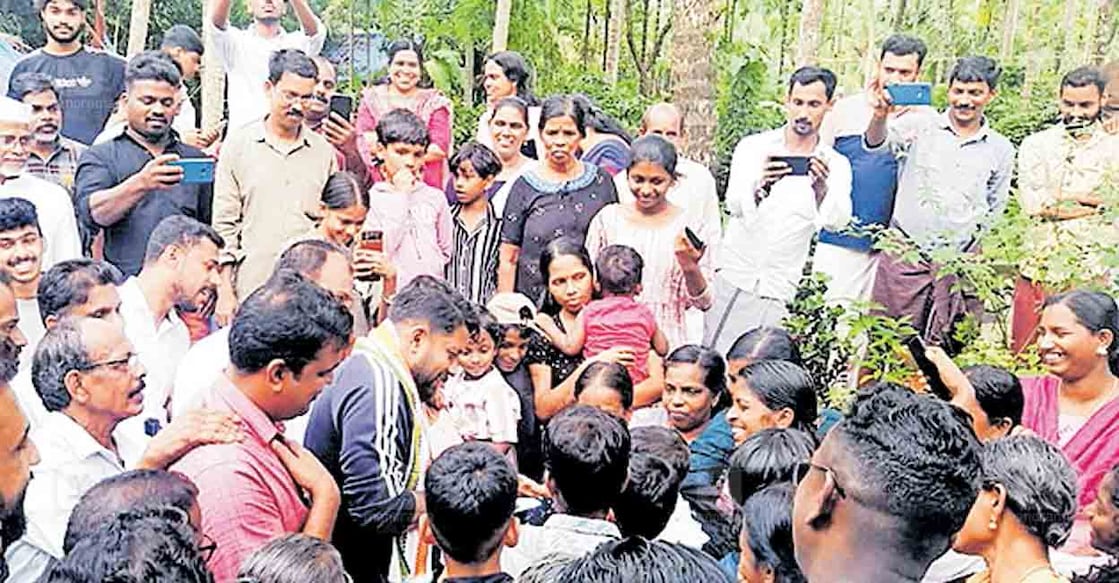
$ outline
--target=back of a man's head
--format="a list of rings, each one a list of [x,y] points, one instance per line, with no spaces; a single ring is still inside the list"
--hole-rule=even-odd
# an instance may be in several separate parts
[[[622,490],[627,476],[630,451],[630,434],[621,420],[596,408],[583,405],[575,405],[554,416],[548,423],[544,438],[545,464],[549,472],[549,484],[556,492],[566,513],[579,516],[588,516],[605,511],[611,507]]]
[[[389,319],[395,323],[401,323],[411,321],[421,321],[427,324],[432,334],[451,334],[460,327],[465,326],[472,332],[477,329],[477,315],[461,297],[443,281],[429,276],[421,276],[416,278],[397,294],[389,311]]]
[[[346,583],[351,581],[345,571],[340,554],[330,543],[312,536],[297,533],[275,538],[246,558],[239,571],[237,581],[256,583]]]
[[[685,476],[676,472],[666,460],[652,454],[633,452],[630,457],[628,469],[629,474],[624,488],[613,506],[614,515],[617,525],[623,536],[640,536],[651,539],[656,538],[665,528],[675,509],[679,492],[679,487]]]
[[[976,497],[980,480],[980,445],[966,414],[945,402],[886,383],[876,384],[861,392],[849,416],[830,432],[813,457],[813,468],[823,475],[803,478],[798,489],[795,524],[798,560],[810,580],[821,576],[822,570],[833,568],[828,547],[846,546],[848,555],[861,559],[848,566],[865,574],[879,572],[923,573],[929,564],[948,549],[951,537],[963,524]],[[846,513],[835,510],[840,503],[847,506]]]
[[[517,484],[516,472],[509,462],[487,444],[479,442],[469,442],[448,449],[435,459],[427,471],[424,482],[427,514],[434,537],[439,547],[450,559],[463,564],[479,564],[489,559],[501,548],[515,508]]]
[[[171,215],[160,221],[150,234],[145,251],[145,263],[153,262],[160,258],[168,248],[174,245],[187,249],[205,240],[209,240],[220,250],[224,245],[224,240],[212,227],[185,215]]]
[[[604,543],[589,553],[572,561],[554,573],[553,581],[561,583],[581,583],[591,581],[598,583],[630,583],[699,582],[727,581],[718,563],[704,552],[678,544],[638,537],[629,537]]]
[[[176,508],[188,516],[197,504],[198,489],[188,478],[180,474],[159,470],[145,470],[132,470],[102,480],[84,494],[72,511],[63,541],[63,551],[69,553],[78,542],[88,536],[121,512],[141,512],[166,507]]]

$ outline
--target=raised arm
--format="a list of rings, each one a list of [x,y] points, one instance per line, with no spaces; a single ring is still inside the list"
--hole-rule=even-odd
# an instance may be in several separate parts
[[[304,33],[309,37],[313,37],[317,35],[319,31],[319,21],[313,12],[307,0],[290,0],[293,11]]]
[[[213,0],[211,6],[210,23],[219,30],[225,30],[228,25],[231,3],[232,0]]]

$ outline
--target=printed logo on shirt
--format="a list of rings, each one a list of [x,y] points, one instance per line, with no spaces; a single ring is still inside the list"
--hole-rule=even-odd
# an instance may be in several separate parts
[[[59,89],[82,88],[87,88],[91,86],[93,82],[91,78],[84,76],[69,78],[55,77],[53,81],[54,86]]]

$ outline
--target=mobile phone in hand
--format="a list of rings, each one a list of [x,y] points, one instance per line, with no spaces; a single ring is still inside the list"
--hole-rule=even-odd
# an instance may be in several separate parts
[[[383,231],[374,229],[360,232],[358,248],[363,250],[383,252]],[[379,274],[370,274],[356,278],[365,281],[379,281],[381,277]]]
[[[166,163],[169,165],[183,167],[183,175],[181,183],[186,184],[212,183],[214,180],[214,175],[215,161],[210,158],[184,158]]]
[[[893,105],[900,106],[931,105],[932,96],[932,92],[930,83],[898,83],[896,84],[889,84],[885,88]]]
[[[783,162],[790,167],[790,176],[807,176],[809,172],[809,163],[810,157],[804,156],[772,156],[771,160]]]
[[[700,239],[689,227],[685,227],[685,237],[689,240],[690,244],[698,250],[702,251],[705,247],[705,242]]]
[[[329,108],[331,112],[336,113],[343,118],[348,121],[351,119],[353,107],[353,98],[347,95],[336,94],[330,98]]]
[[[939,368],[927,357],[925,344],[918,335],[913,335],[906,339],[904,343],[911,354],[918,368],[926,379],[932,393],[939,398],[947,401],[951,400],[951,393],[941,378]]]

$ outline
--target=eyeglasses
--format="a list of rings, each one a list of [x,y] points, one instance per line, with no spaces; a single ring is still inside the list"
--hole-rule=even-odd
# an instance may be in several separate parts
[[[135,368],[139,363],[139,356],[135,353],[131,353],[121,358],[96,362],[88,364],[78,368],[79,371],[87,372],[102,367],[107,367],[119,370],[125,370]]]
[[[204,562],[209,562],[214,553],[217,549],[218,545],[212,538],[205,534],[201,534],[201,541],[197,547],[200,556]]]
[[[234,583],[262,583],[261,579],[255,576],[241,576],[234,580]],[[347,572],[342,572],[344,583],[353,583],[353,579],[351,575]]]
[[[842,498],[848,497],[845,490],[839,483],[834,471],[829,468],[808,462],[801,462],[795,468],[794,476],[795,482],[799,485],[813,469],[820,471],[825,473],[825,479],[830,480],[834,485],[836,493]]]
[[[9,134],[0,134],[0,147],[9,148],[14,148],[17,144],[26,149],[30,147],[33,138],[29,135],[25,136],[17,136]]]

